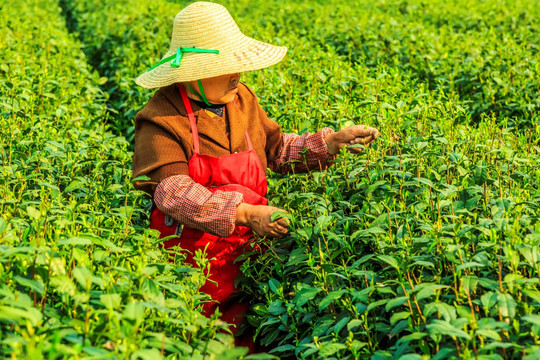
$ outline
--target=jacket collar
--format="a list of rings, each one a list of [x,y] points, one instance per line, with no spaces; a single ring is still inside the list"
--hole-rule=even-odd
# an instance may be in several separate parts
[[[199,135],[205,136],[209,138],[232,153],[246,151],[248,147],[244,132],[248,129],[249,124],[249,120],[246,114],[242,110],[239,96],[243,90],[243,85],[240,85],[236,99],[225,106],[225,116],[227,116],[229,121],[230,136],[230,141],[227,139],[226,134],[215,130],[214,120],[202,109],[196,103],[191,102],[193,112],[196,119]],[[173,84],[163,88],[163,94],[183,117],[187,117],[187,111],[182,101],[180,93],[177,84]]]
[[[163,94],[172,104],[182,116],[187,117],[187,111],[182,101],[179,89],[177,84],[173,84],[163,88]],[[192,110],[196,118],[198,116],[201,109],[195,102],[191,102]]]

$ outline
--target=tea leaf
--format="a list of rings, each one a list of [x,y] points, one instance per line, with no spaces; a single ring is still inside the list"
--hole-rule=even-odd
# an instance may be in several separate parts
[[[88,238],[78,237],[71,237],[68,239],[60,239],[58,242],[59,245],[69,246],[74,245],[91,245],[93,244],[92,240]]]
[[[410,313],[409,311],[405,311],[401,312],[393,313],[393,314],[390,319],[390,324],[393,325],[397,322],[401,320],[403,320],[409,318],[411,314]]]
[[[476,184],[479,185],[486,183],[488,176],[488,170],[485,162],[484,161],[480,161],[475,167],[473,177]]]
[[[340,290],[338,291],[334,291],[329,293],[319,304],[319,311],[323,310],[336,300],[340,298],[343,294],[347,293],[347,290]]]
[[[460,265],[455,269],[458,271],[459,271],[473,267],[483,267],[484,265],[477,262],[467,262]]]
[[[42,318],[41,312],[37,309],[30,307],[23,309],[8,306],[0,305],[0,319],[5,320],[13,324],[22,325],[26,325],[26,320],[30,324],[35,327],[41,324]]]
[[[100,299],[103,304],[105,307],[110,308],[116,309],[120,306],[121,300],[121,298],[119,294],[102,294],[104,295],[100,295]]]
[[[351,318],[347,316],[338,321],[334,327],[334,332],[337,334],[349,323],[350,319]]]
[[[497,296],[497,300],[499,308],[500,311],[502,316],[505,317],[514,318],[516,314],[516,305],[515,301],[511,295],[506,293],[499,293]]]
[[[277,280],[272,278],[272,279],[269,280],[268,283],[271,291],[276,294],[278,293],[278,289],[282,286],[281,285]]]
[[[431,335],[444,335],[449,336],[453,338],[463,338],[468,340],[471,338],[468,334],[445,321],[435,319],[431,324],[426,325]]]
[[[417,301],[419,301],[430,297],[434,295],[437,290],[442,289],[448,287],[444,285],[433,284],[427,283],[423,283],[416,287],[417,292],[416,297]]]
[[[378,255],[377,258],[378,259],[394,268],[399,272],[400,271],[399,264],[396,258],[388,255]]]
[[[28,206],[26,210],[28,214],[29,217],[33,219],[39,219],[41,215],[41,212],[34,207],[32,206]]]
[[[294,303],[299,307],[305,305],[308,301],[313,299],[321,290],[321,289],[309,287],[304,287],[296,294]]]
[[[522,318],[521,319],[526,321],[537,326],[540,326],[540,315],[532,314],[527,314],[529,315],[522,316]]]
[[[281,218],[285,218],[291,220],[290,214],[285,212],[276,210],[277,211],[272,212],[270,219],[271,222],[275,222],[275,221],[280,219]]]
[[[409,300],[409,297],[407,296],[402,296],[404,297],[400,297],[390,300],[387,302],[385,307],[386,311],[389,311],[395,307],[399,306],[403,304]]]

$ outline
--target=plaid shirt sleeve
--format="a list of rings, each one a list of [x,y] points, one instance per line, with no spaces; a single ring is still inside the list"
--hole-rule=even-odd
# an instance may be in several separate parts
[[[307,133],[302,135],[298,135],[293,133],[282,133],[283,144],[278,157],[274,162],[269,163],[269,168],[273,171],[282,174],[293,172],[297,173],[306,172],[311,170],[320,171],[326,170],[337,156],[328,154],[328,147],[326,141],[324,140],[327,135],[335,131],[330,128],[324,128],[313,134]]]
[[[192,228],[218,236],[225,237],[231,235],[235,227],[236,213],[236,206],[244,201],[241,193],[229,191],[226,192],[222,191],[211,192],[205,187],[195,182],[188,175],[176,175],[167,178],[160,182],[156,188],[154,195],[154,201],[157,207],[165,214],[178,221],[182,224]]]

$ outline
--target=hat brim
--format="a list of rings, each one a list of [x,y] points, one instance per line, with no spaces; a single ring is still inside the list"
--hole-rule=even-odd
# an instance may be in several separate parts
[[[145,88],[155,88],[167,86],[174,83],[192,81],[229,74],[239,73],[261,69],[271,66],[281,61],[287,52],[287,48],[283,46],[276,46],[244,36],[240,39],[235,39],[234,43],[229,43],[219,49],[219,54],[209,53],[184,53],[179,67],[173,67],[167,62],[148,71],[136,78],[136,83]],[[162,58],[166,58],[176,53],[176,49],[172,49]]]

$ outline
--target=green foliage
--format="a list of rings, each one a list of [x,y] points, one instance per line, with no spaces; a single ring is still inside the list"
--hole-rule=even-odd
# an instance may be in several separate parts
[[[253,74],[261,88],[256,88],[273,115],[284,119],[296,117],[294,128],[302,129],[301,120],[337,125],[324,118],[333,117],[340,123],[360,117],[359,121],[395,121],[397,117],[414,118],[430,97],[444,103],[443,116],[464,124],[481,121],[484,116],[494,116],[499,120],[509,117],[513,126],[530,126],[538,123],[540,65],[538,61],[540,34],[536,19],[540,14],[540,7],[537,0],[456,1],[452,2],[412,0],[400,1],[358,1],[350,2],[334,1],[301,1],[297,2],[271,1],[259,6],[248,6],[246,1],[223,2],[233,13],[247,34],[289,47],[287,58],[274,69]],[[264,89],[273,82],[276,89],[269,98]],[[361,108],[361,114],[351,114],[351,109]],[[302,103],[302,114],[293,111]],[[436,119],[440,119],[441,112],[431,115]]]
[[[257,7],[239,1],[225,3],[248,35],[290,47],[286,60],[271,69],[247,74],[247,82],[257,91],[265,108],[285,129],[299,132],[330,126],[336,129],[351,121],[379,127],[382,137],[360,157],[343,154],[328,172],[280,177],[274,174],[270,182],[270,202],[290,213],[292,229],[290,236],[266,245],[271,249],[244,264],[245,288],[259,301],[250,320],[258,328],[257,336],[282,358],[352,359],[361,358],[533,358],[540,342],[533,318],[539,311],[539,157],[539,29],[534,19],[540,11],[539,1],[434,2],[405,1],[396,6],[394,2],[269,2]]]
[[[164,1],[141,1],[131,0],[125,1],[107,0],[98,2],[91,0],[59,0],[72,28],[82,40],[82,47],[90,63],[102,75],[101,86],[110,96],[107,106],[111,118],[109,123],[115,133],[124,136],[132,144],[134,137],[134,128],[133,123],[136,113],[142,108],[154,91],[141,88],[135,84],[134,79],[140,74],[159,61],[170,45],[170,36],[173,18],[180,9]]]
[[[476,131],[462,126],[453,127],[453,133],[446,133],[433,124],[428,133],[393,142],[386,138],[367,149],[361,158],[344,152],[328,172],[272,178],[271,204],[282,207],[290,213],[291,231],[288,237],[264,244],[271,249],[244,264],[243,271],[247,279],[245,288],[259,301],[250,320],[258,329],[258,337],[274,348],[272,352],[285,358],[397,358],[414,354],[461,358],[489,357],[498,358],[518,358],[534,352],[539,341],[536,315],[539,311],[539,224],[538,191],[539,148],[528,153],[529,144],[507,130],[493,134],[495,123],[483,122]]]
[[[206,278],[204,272],[184,264],[185,255],[181,252],[168,254],[158,247],[157,233],[146,226],[148,200],[131,186],[131,157],[126,140],[105,130],[107,95],[99,89],[100,75],[89,70],[79,44],[66,30],[58,5],[46,1],[32,0],[0,5],[1,48],[0,83],[0,157],[2,164],[0,175],[0,353],[3,358],[53,359],[60,358],[205,359],[236,359],[246,353],[246,348],[234,348],[232,338],[227,332],[227,326],[215,316],[207,318],[200,314],[201,304],[210,299],[197,291]],[[198,253],[203,270],[206,259]]]
[[[507,118],[509,125],[522,127],[538,123],[540,65],[537,61],[540,37],[535,20],[540,14],[538,1],[489,1],[472,4],[462,1],[451,5],[442,2],[438,5],[421,1],[403,1],[397,6],[388,1],[365,2],[293,2],[275,1],[253,6],[251,1],[221,1],[231,12],[245,33],[262,40],[290,47],[285,61],[270,69],[246,74],[246,80],[262,97],[261,102],[268,112],[287,129],[299,132],[327,125],[337,128],[348,121],[369,122],[379,126],[386,121],[398,128],[403,121],[413,121],[419,113],[426,112],[439,121],[442,112],[453,123],[469,124],[491,115],[500,120]],[[92,0],[61,1],[64,8],[84,44],[84,49],[91,62],[105,78],[105,87],[112,98],[108,105],[114,115],[113,127],[131,141],[133,137],[132,121],[136,113],[144,104],[152,92],[135,86],[134,78],[159,60],[168,49],[173,17],[189,2],[143,1],[119,2],[115,0],[101,1],[98,10]],[[362,109],[359,114],[352,114],[351,109]],[[264,91],[271,83],[273,92]]]

